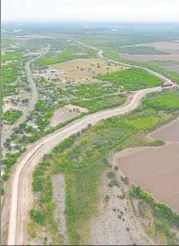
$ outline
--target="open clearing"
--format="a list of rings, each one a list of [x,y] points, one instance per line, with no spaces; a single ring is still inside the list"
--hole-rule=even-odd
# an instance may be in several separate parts
[[[120,57],[127,60],[136,61],[145,61],[143,62],[152,61],[168,61],[172,60],[175,61],[179,61],[179,54],[162,55],[136,55],[124,53],[119,55],[122,56]]]
[[[85,108],[84,108],[69,104],[70,105],[67,105],[61,108],[57,109],[54,113],[54,114],[51,119],[51,124],[49,124],[53,127],[54,127],[60,123],[67,121],[78,116],[82,112],[87,112],[89,111]]]
[[[58,173],[60,174],[57,174],[52,177],[53,189],[53,200],[56,205],[55,214],[55,218],[58,222],[59,230],[60,235],[63,237],[63,243],[66,244],[67,244],[68,241],[67,236],[66,220],[65,215],[65,205],[66,201],[65,188],[65,178],[63,173]]]
[[[179,54],[179,41],[169,42],[165,41],[161,41],[161,42],[148,43],[140,44],[125,46],[123,47],[139,47],[143,46],[148,47],[152,47],[156,49],[168,52],[172,54],[177,54],[175,53]]]
[[[160,129],[157,130],[151,134],[149,135],[157,139],[162,139],[166,141],[174,141],[179,142],[179,119],[178,119],[174,121],[173,121],[169,124],[168,124]]]
[[[145,147],[139,148],[127,149],[115,154],[115,157],[121,169],[126,175],[130,180],[149,192],[158,200],[163,203],[167,204],[176,211],[179,212],[179,208],[178,197],[179,193],[178,191],[179,181],[178,177],[179,173],[179,167],[178,163],[179,157],[179,120],[177,120],[149,135],[158,139],[163,139],[167,141],[172,141],[161,147]]]
[[[120,196],[122,196],[124,191],[128,189],[124,184],[120,183],[120,188],[115,186],[111,188],[108,187],[109,180],[107,177],[106,172],[104,172],[101,179],[101,183],[99,193],[100,199],[97,205],[97,213],[91,221],[90,224],[90,243],[93,245],[131,245],[135,244],[140,245],[150,245],[150,244],[154,245],[144,232],[140,224],[140,222],[133,213],[132,209],[129,205],[128,199],[120,199]],[[109,196],[109,200],[107,201],[104,199],[107,194]],[[120,175],[116,178],[120,179]]]
[[[179,65],[171,65],[163,67],[171,71],[179,73]]]
[[[179,41],[171,42],[167,42],[163,41],[165,42],[157,42],[153,43],[141,44],[125,46],[125,48],[128,47],[151,47],[157,50],[158,50],[169,53],[169,54],[148,54],[130,54],[126,52],[127,53],[121,53],[120,56],[125,59],[133,61],[168,61],[170,60],[179,61]]]
[[[102,74],[109,72],[117,71],[121,69],[124,69],[124,67],[107,62],[101,59],[77,59],[69,61],[53,65],[53,68],[57,70],[58,71],[56,79],[57,84],[62,82],[63,83],[69,81],[74,84],[91,83],[101,82],[98,80],[93,78],[95,75]]]

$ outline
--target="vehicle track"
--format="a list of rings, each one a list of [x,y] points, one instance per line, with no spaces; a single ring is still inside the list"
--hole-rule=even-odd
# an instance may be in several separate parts
[[[9,224],[8,241],[7,245],[21,245],[25,244],[26,225],[28,217],[29,210],[32,206],[32,200],[33,194],[31,184],[33,171],[35,167],[39,162],[44,154],[47,153],[55,147],[59,143],[73,134],[78,132],[90,124],[94,125],[95,124],[100,121],[114,116],[121,115],[125,114],[135,109],[139,105],[141,100],[146,94],[159,91],[162,91],[162,87],[155,87],[142,90],[136,92],[131,102],[127,105],[116,108],[104,110],[84,117],[49,135],[45,137],[39,142],[34,144],[34,147],[24,155],[24,157],[18,164],[13,175],[13,179],[11,191],[11,198],[10,215]],[[96,50],[101,57],[106,60],[116,62],[103,56],[103,51],[99,50],[94,47],[90,47],[95,50]],[[150,72],[165,80],[166,81],[170,80],[161,75],[150,70]],[[81,43],[85,46],[91,48],[83,43]],[[22,205],[25,201],[26,206]],[[39,147],[43,145],[43,149]]]

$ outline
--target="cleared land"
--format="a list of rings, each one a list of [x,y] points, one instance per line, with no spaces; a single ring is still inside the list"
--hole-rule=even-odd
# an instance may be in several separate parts
[[[65,205],[66,201],[65,188],[65,178],[63,173],[58,173],[60,174],[55,175],[52,177],[53,189],[53,201],[54,201],[56,205],[55,214],[55,218],[58,222],[59,232],[60,234],[63,238],[63,243],[66,244],[67,244],[68,240],[67,235],[67,231],[65,213]]]
[[[164,127],[163,127],[157,131],[157,130],[153,133],[149,135],[157,139],[162,139],[166,141],[174,141],[179,142],[179,119],[178,119],[174,121]]]
[[[124,69],[124,67],[117,65],[117,66],[111,63],[105,61],[101,59],[76,59],[74,60],[65,62],[58,64],[53,65],[53,68],[57,70],[58,72],[57,77],[56,79],[57,83],[71,81],[72,84],[91,83],[101,82],[93,78],[95,75],[102,74],[109,72],[117,71],[123,69]]]
[[[144,232],[139,220],[135,216],[129,204],[127,199],[122,199],[119,197],[123,197],[125,192],[129,189],[127,186],[120,181],[120,188],[115,186],[113,187],[108,187],[109,179],[107,176],[107,172],[104,172],[101,178],[100,184],[99,195],[100,199],[97,205],[97,213],[91,221],[90,224],[90,244],[95,245],[131,245],[138,244],[147,245],[154,244],[148,237]],[[120,172],[118,176],[118,182],[120,179]],[[109,199],[104,199],[109,196]]]
[[[132,45],[130,46],[120,47],[119,52],[122,48],[122,52],[120,52],[120,54],[121,58],[122,58],[133,61],[168,61],[170,60],[179,61],[179,42],[175,41],[177,42],[159,42],[143,44]]]
[[[179,143],[169,143],[163,147],[153,148],[153,147],[137,149],[137,153],[133,153],[128,156],[124,157],[121,156],[121,153],[119,153],[118,158],[119,165],[122,170],[132,181],[146,190],[156,197],[160,201],[168,205],[178,212],[179,212],[178,195],[179,195],[178,191],[179,181],[178,177],[179,169],[178,163],[179,155]],[[151,134],[152,137],[163,139],[167,141],[179,141],[179,119],[171,124]]]
[[[179,53],[179,41],[168,42],[166,41],[163,41],[159,42],[150,43],[140,44],[133,45],[127,46],[123,46],[126,47],[153,47],[155,49],[160,50],[165,52],[174,53]]]
[[[165,68],[171,71],[179,73],[179,65],[168,65],[170,66],[165,66]]]
[[[139,55],[133,54],[124,53],[120,54],[121,58],[128,60],[135,61],[147,61],[145,62],[150,61],[167,61],[171,60],[175,61],[179,61],[179,54],[162,55]]]
[[[88,112],[88,110],[77,106],[69,105],[67,105],[62,108],[57,109],[54,113],[51,119],[51,124],[49,124],[53,127],[59,124],[60,123],[67,121],[78,116],[82,112]]]

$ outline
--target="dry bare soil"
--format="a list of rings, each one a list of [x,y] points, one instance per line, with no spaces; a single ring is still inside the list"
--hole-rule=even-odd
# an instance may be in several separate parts
[[[135,54],[130,54],[126,53],[120,54],[121,57],[128,60],[137,61],[166,61],[170,60],[179,61],[179,41],[167,42],[164,41],[162,42],[149,43],[145,44],[131,45],[131,47],[138,47],[143,46],[148,47],[152,47],[156,49],[170,53],[171,54],[155,54],[151,55]]]
[[[82,108],[74,105],[68,104],[70,105],[65,105],[64,107],[57,109],[54,113],[54,114],[51,119],[51,126],[54,127],[60,123],[67,121],[76,117],[82,112],[87,112],[89,111],[85,108]]]
[[[127,149],[114,155],[120,168],[130,180],[144,189],[151,193],[155,198],[161,202],[166,204],[172,208],[179,213],[179,205],[178,200],[179,194],[178,189],[179,185],[179,181],[178,177],[179,173],[179,167],[178,163],[179,157],[179,119],[150,134],[150,137],[158,139],[162,139],[166,141],[166,145],[159,147],[147,147]]]
[[[95,79],[94,78],[95,75],[101,74],[109,72],[117,71],[121,69],[124,69],[124,67],[107,62],[102,59],[97,59],[93,58],[95,59],[77,59],[57,64],[53,65],[53,69],[57,70],[56,83],[65,83],[69,80],[72,84],[76,84],[93,83],[100,82],[99,80]]]

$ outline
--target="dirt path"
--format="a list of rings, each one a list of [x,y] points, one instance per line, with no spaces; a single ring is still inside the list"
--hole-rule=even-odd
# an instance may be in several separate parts
[[[66,197],[65,190],[65,178],[63,173],[58,173],[60,174],[57,174],[52,177],[53,189],[53,200],[56,205],[55,214],[55,220],[58,221],[59,227],[59,232],[63,239],[63,244],[66,245],[68,244],[67,230],[65,214]]]

